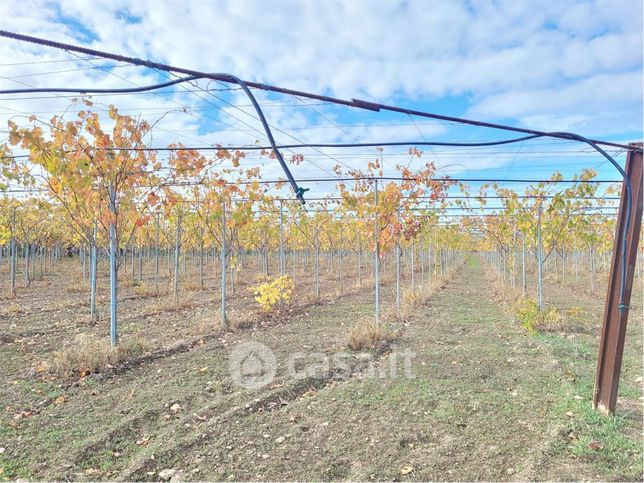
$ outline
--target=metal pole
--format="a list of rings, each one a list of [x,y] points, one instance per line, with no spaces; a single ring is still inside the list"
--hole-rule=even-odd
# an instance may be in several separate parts
[[[617,218],[615,240],[601,336],[593,401],[593,407],[605,413],[611,413],[615,411],[629,309],[635,265],[637,256],[643,209],[643,170],[642,153],[631,150],[627,156],[625,170],[631,182],[633,206],[626,241],[626,279],[624,289],[624,306],[620,306],[620,283],[622,267],[622,250],[625,216],[626,188],[623,184],[620,206]],[[631,146],[641,148],[642,143],[632,143]]]
[[[135,277],[135,248],[133,245],[130,250],[130,255],[131,273],[131,277],[133,281]]]
[[[423,234],[421,237],[421,241],[420,254],[419,252],[420,258],[421,280],[421,290],[424,290],[425,285],[424,262],[425,255],[424,244],[425,239]]]
[[[432,245],[431,236],[430,236],[428,252],[428,285],[430,290],[432,290],[432,273],[434,269],[432,265]]]
[[[29,274],[30,262],[30,247],[31,245],[29,241],[25,241],[24,248],[24,283],[25,287],[30,287],[30,278]],[[84,268],[83,270],[83,279],[84,277]]]
[[[204,230],[202,227],[200,230],[200,243],[199,264],[199,268],[200,286],[201,290],[204,290]]]
[[[400,235],[398,235],[398,239],[395,246],[395,253],[396,275],[396,312],[398,318],[401,314],[401,303],[400,270],[400,253],[401,249],[400,244]]]
[[[522,233],[522,292],[524,297],[525,297],[527,293],[527,289],[526,266],[526,251],[525,234]]]
[[[398,318],[400,318],[401,312],[400,273],[400,249],[401,251],[400,243],[401,239],[399,230],[395,246],[395,253],[396,275],[396,313]],[[398,211],[398,218],[400,218],[400,208]]]
[[[595,249],[594,244],[591,240],[590,247],[590,251],[589,255],[590,259],[591,287],[591,291],[594,295],[595,291],[595,273],[596,269],[595,260]],[[617,240],[617,238],[614,239]]]
[[[176,222],[175,246],[174,267],[174,273],[173,288],[175,303],[178,303],[178,294],[179,286],[178,288],[179,265],[180,252],[181,236],[181,214],[178,214]]]
[[[539,311],[543,310],[543,289],[542,285],[543,279],[542,270],[543,266],[542,255],[542,243],[541,222],[542,210],[540,201],[538,210],[537,227],[537,268],[538,282],[537,289],[538,307]]]
[[[155,219],[156,217],[156,225],[155,232],[156,230],[155,253],[155,290],[158,294],[159,286],[159,274],[160,252],[160,226],[159,213],[157,213]]]
[[[340,227],[339,239],[338,254],[338,278],[340,294],[341,296],[343,293],[343,284],[342,273],[343,251],[343,244],[342,227]]]
[[[357,239],[358,243],[358,252],[357,257],[358,267],[358,271],[359,287],[362,288],[362,246],[360,234],[358,232],[357,228],[354,228],[356,235],[355,235]]]
[[[143,276],[143,258],[144,250],[141,246],[137,249],[138,259],[137,280],[142,282]]]
[[[81,263],[81,271],[83,283],[85,281],[86,275],[86,269],[87,265],[86,260],[86,255],[85,248],[80,246],[79,251],[79,255]]]
[[[93,227],[93,232],[91,249],[90,272],[90,303],[91,321],[93,322],[97,320],[96,303],[97,275],[97,240],[98,228],[95,220]]]
[[[11,231],[10,248],[11,252],[10,267],[11,293],[11,298],[16,297],[16,253],[17,247],[15,238],[16,222],[16,208],[13,206],[12,213]]]
[[[411,244],[411,291],[414,292],[416,291],[416,240],[412,237]]]
[[[280,275],[285,275],[285,263],[284,242],[283,219],[283,202],[284,201],[280,200],[279,221],[279,234],[280,238],[279,243],[280,243],[279,250],[279,259]]]
[[[222,200],[222,210],[221,221],[222,225],[221,244],[221,322],[222,328],[226,329],[228,325],[226,310],[226,280],[227,264],[226,231],[225,201]]]
[[[118,269],[117,262],[117,252],[118,248],[117,243],[116,220],[117,213],[116,206],[116,193],[114,185],[110,183],[109,190],[109,207],[111,216],[109,226],[110,250],[110,329],[111,345],[114,347],[118,345],[117,296],[118,295],[117,284]]]
[[[316,296],[316,303],[320,302],[320,288],[319,265],[319,257],[320,253],[319,240],[319,229],[316,225],[315,238],[315,261],[314,259],[315,266],[315,274]]]
[[[375,197],[374,226],[375,238],[374,261],[374,273],[375,307],[375,321],[378,325],[380,318],[380,291],[379,246],[379,232],[380,232],[378,216],[378,179],[374,180],[375,186]]]

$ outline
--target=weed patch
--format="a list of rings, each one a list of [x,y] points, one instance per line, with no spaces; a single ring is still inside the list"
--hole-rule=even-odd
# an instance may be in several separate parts
[[[347,337],[346,343],[349,348],[356,351],[365,350],[382,350],[387,348],[397,337],[395,333],[388,330],[379,324],[372,320],[363,319],[351,329]]]
[[[515,303],[512,309],[513,314],[517,317],[523,328],[527,330],[530,334],[535,334],[540,331],[550,331],[555,330],[560,327],[564,319],[563,315],[554,307],[548,307],[543,310],[539,310],[537,302],[532,299],[520,297]]]
[[[48,372],[67,378],[81,377],[94,373],[103,372],[122,361],[143,355],[148,349],[147,344],[140,339],[134,338],[125,339],[117,348],[111,346],[110,341],[106,338],[101,338],[91,335],[79,335],[61,351],[53,352],[49,362],[44,365]]]
[[[145,282],[141,282],[141,283],[137,285],[133,285],[133,291],[136,296],[141,297],[149,297],[156,296],[157,294],[156,290]]]
[[[8,315],[17,315],[23,312],[23,310],[19,303],[15,302],[11,302],[6,306],[4,311],[3,312]]]
[[[632,422],[628,417],[617,415],[604,415],[592,409],[590,401],[574,399],[567,397],[554,407],[555,412],[569,421],[565,428],[560,433],[561,439],[559,444],[560,448],[566,450],[577,458],[598,465],[611,471],[614,479],[640,480],[644,471],[643,460],[644,455],[641,441],[636,438],[629,438],[625,432]]]

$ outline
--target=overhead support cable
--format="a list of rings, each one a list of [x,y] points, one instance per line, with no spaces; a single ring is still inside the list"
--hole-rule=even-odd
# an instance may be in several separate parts
[[[244,91],[255,108],[274,152],[297,198],[304,204],[303,194],[305,190],[298,186],[277,147],[263,113],[249,87],[300,97],[308,98],[345,106],[378,112],[382,110],[404,114],[475,126],[522,133],[536,137],[550,137],[584,142],[594,148],[608,160],[622,175],[626,192],[625,207],[625,218],[622,249],[622,266],[620,296],[620,310],[626,310],[625,300],[627,271],[626,263],[627,255],[627,235],[629,230],[632,200],[632,188],[630,179],[621,166],[598,145],[612,146],[639,152],[643,149],[605,141],[589,139],[575,133],[561,132],[548,132],[444,115],[356,99],[347,100],[274,86],[267,84],[244,81],[233,75],[224,73],[208,73],[147,60],[115,54],[12,32],[0,29],[0,36],[72,52],[80,53],[165,71],[185,74],[191,76],[206,78],[239,85]]]
[[[561,133],[548,133],[544,131],[537,130],[444,115],[356,99],[347,100],[328,96],[274,86],[269,84],[246,81],[242,81],[246,87],[250,87],[271,92],[312,99],[330,103],[369,110],[377,112],[383,110],[422,117],[431,118],[444,121],[502,130],[545,136],[558,137],[562,139],[571,139]],[[178,73],[230,83],[239,84],[240,79],[231,74],[221,73],[210,73],[132,57],[119,54],[115,54],[79,46],[12,32],[0,29],[0,37],[4,37],[67,51],[85,54],[154,69]],[[592,139],[593,143],[627,149],[633,149],[627,145]]]
[[[495,182],[506,183],[518,183],[522,184],[533,183],[576,184],[574,183],[591,184],[612,184],[619,183],[621,180],[591,179],[587,180],[579,179],[511,179],[489,178],[461,178],[441,177],[439,178],[429,178],[422,180],[432,182],[461,183],[491,183]],[[418,178],[412,178],[388,176],[382,176],[380,177],[358,177],[336,178],[316,178],[298,179],[297,183],[316,183],[339,182],[370,181],[418,181]],[[206,184],[201,180],[192,181],[188,180],[186,181],[172,181],[159,183],[158,186],[166,187],[196,186]],[[287,183],[287,179],[260,180],[249,181],[233,181],[234,184],[243,185],[251,184],[270,185],[277,185]],[[9,189],[4,191],[0,191],[0,195],[4,193],[36,193],[40,192],[44,193],[49,191],[48,189],[32,188],[24,189]],[[540,196],[536,195],[531,197],[538,199],[548,199],[553,196]],[[148,185],[134,186],[138,188],[148,187]],[[311,200],[318,200],[326,198],[314,198]],[[518,198],[526,198],[526,196],[518,196]],[[479,197],[471,196],[472,200]],[[616,198],[601,198],[604,199],[618,199]]]
[[[274,146],[280,149],[319,148],[350,148],[373,147],[419,146],[467,147],[487,147],[517,143],[528,140],[546,136],[544,135],[533,135],[523,137],[487,142],[467,142],[411,141],[389,142],[347,143],[314,143],[282,144]],[[128,148],[128,150],[137,151],[155,151],[159,152],[185,150],[205,151],[214,150],[249,151],[263,151],[273,149],[273,145],[230,146],[225,146],[216,145],[212,146],[192,146],[172,147],[152,147]],[[27,155],[19,155],[13,158],[29,156]],[[0,90],[0,96],[6,92]],[[6,156],[9,158],[13,156]]]
[[[0,90],[0,94],[4,95],[9,94],[38,93],[44,92],[61,93],[71,93],[88,94],[99,93],[108,94],[131,93],[137,93],[156,90],[174,85],[199,79],[201,77],[195,76],[190,76],[163,83],[131,88],[112,88],[108,89],[86,88],[57,88],[48,87],[42,88],[21,88]]]
[[[290,184],[297,198],[304,204],[303,194],[307,190],[298,186],[292,174],[276,144],[270,128],[262,110],[246,83],[246,82],[231,74],[212,74],[213,77],[207,75],[193,74],[188,77],[178,79],[156,85],[121,89],[113,89],[116,93],[131,92],[141,92],[153,90],[202,78],[213,78],[224,76],[227,83],[234,83],[240,86],[252,104],[265,131],[268,141]],[[16,89],[7,91],[6,93],[50,92],[56,92],[107,93],[113,90],[84,88],[75,90],[68,88],[43,88],[34,90],[26,89]],[[72,51],[74,49],[64,49]],[[169,69],[159,69],[167,71]]]

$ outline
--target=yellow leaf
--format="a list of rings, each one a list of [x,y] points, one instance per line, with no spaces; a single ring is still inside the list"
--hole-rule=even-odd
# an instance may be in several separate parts
[[[58,397],[52,402],[57,405],[58,405],[62,404],[68,400],[68,397],[64,395]]]
[[[400,468],[400,473],[401,475],[405,475],[409,474],[413,471],[413,467],[409,466],[404,466]]]

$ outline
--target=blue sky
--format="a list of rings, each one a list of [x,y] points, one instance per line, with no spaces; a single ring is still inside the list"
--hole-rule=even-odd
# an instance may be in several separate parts
[[[626,0],[598,1],[381,1],[308,2],[304,1],[166,2],[152,1],[9,0],[0,6],[0,28],[206,71],[233,73],[241,78],[347,98],[360,98],[440,113],[551,131],[567,130],[598,138],[623,142],[642,140],[642,2]],[[509,137],[506,133],[387,113],[371,113],[258,92],[278,142],[371,142],[422,140],[482,141]],[[247,100],[237,91],[201,91],[223,86],[201,81],[188,92],[178,87],[165,94],[103,97],[98,103],[113,103],[127,113],[140,114],[152,121],[169,110],[188,109],[166,115],[150,143],[158,146],[178,141],[187,144],[251,144],[264,138]],[[603,177],[616,178],[614,171],[603,160],[575,143],[539,140],[500,149],[425,149],[425,157],[443,167],[441,173],[464,177],[545,177],[557,169],[568,175],[585,167],[596,167]],[[2,39],[0,45],[0,87],[5,88],[28,85],[124,87],[154,83],[166,78],[159,73]],[[305,151],[307,162],[293,170],[301,178],[325,176],[338,161],[357,169],[375,156],[373,149]],[[46,119],[68,107],[68,98],[21,99],[0,97],[0,121],[30,112]],[[409,162],[402,150],[385,150],[387,163]],[[275,163],[267,163],[267,176],[281,174]],[[251,156],[246,163],[260,162]]]

